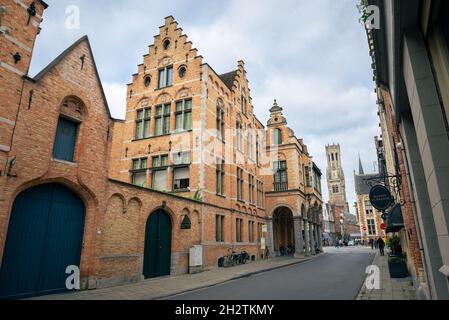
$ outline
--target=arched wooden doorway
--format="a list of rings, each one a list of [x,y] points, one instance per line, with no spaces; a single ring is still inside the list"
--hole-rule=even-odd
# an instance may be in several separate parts
[[[71,265],[80,266],[80,261],[82,246],[85,216],[85,208],[81,199],[65,186],[58,184],[46,184],[30,188],[21,193],[15,200],[12,209],[0,274],[0,298],[17,298],[47,294],[64,291],[66,290],[65,282],[67,277],[66,268]]]
[[[283,252],[287,252],[287,247],[290,246],[294,247],[295,244],[294,235],[293,212],[287,207],[280,207],[274,210],[273,217],[273,226],[274,248],[276,255],[280,255],[283,247]]]
[[[158,209],[150,215],[147,221],[146,226],[145,239],[144,258],[143,273],[145,278],[151,278],[170,275],[171,251],[172,226],[170,216],[163,209]]]

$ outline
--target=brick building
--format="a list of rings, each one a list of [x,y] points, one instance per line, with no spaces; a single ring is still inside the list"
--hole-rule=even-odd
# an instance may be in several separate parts
[[[382,217],[382,213],[372,206],[369,199],[369,196],[372,185],[378,184],[378,179],[380,179],[380,174],[378,173],[365,174],[362,164],[359,158],[359,173],[354,172],[354,179],[356,196],[357,214],[358,212],[360,231],[362,240],[367,241],[371,239],[375,241],[380,237],[385,237],[385,230],[381,229],[381,224],[384,223]]]
[[[449,183],[449,153],[448,118],[449,110],[448,69],[449,61],[447,53],[449,46],[449,2],[440,0],[412,0],[408,1],[396,0],[389,1],[369,0],[366,4],[378,6],[380,14],[380,29],[366,28],[378,101],[381,125],[386,133],[384,140],[394,161],[388,160],[395,170],[395,174],[401,178],[400,197],[403,202],[403,218],[407,236],[401,235],[402,244],[406,247],[410,263],[414,263],[414,268],[410,268],[414,278],[415,286],[420,288],[421,296],[430,299],[449,299]],[[412,234],[417,234],[418,241]],[[417,253],[418,246],[421,258]],[[421,260],[423,268],[421,272]]]
[[[2,50],[0,58],[0,171],[0,297],[20,297],[51,293],[65,289],[66,267],[71,264],[80,267],[82,289],[90,289],[137,281],[141,279],[189,272],[189,251],[192,246],[200,245],[202,261],[198,267],[217,267],[218,259],[233,249],[238,252],[244,248],[254,260],[261,257],[261,237],[265,238],[270,255],[278,255],[289,245],[293,245],[297,256],[315,254],[315,248],[321,248],[321,173],[314,163],[303,141],[294,135],[276,102],[270,110],[270,117],[266,128],[254,115],[249,86],[243,61],[238,62],[236,70],[219,75],[205,62],[170,15],[165,22],[128,86],[125,120],[112,119],[88,39],[83,36],[34,77],[28,75],[32,52],[46,4],[42,1],[0,0],[0,38]],[[265,224],[268,230],[267,234],[261,233]]]

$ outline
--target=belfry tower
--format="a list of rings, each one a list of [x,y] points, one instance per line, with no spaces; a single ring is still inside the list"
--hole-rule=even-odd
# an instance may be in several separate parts
[[[347,206],[347,202],[345,188],[345,178],[341,163],[341,152],[339,144],[334,144],[326,146],[327,166],[327,181],[329,193],[329,204],[334,205]]]

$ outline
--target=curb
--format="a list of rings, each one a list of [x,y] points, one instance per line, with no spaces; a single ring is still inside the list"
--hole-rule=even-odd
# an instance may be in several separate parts
[[[362,281],[362,283],[357,295],[355,298],[355,300],[361,300],[360,297],[361,299],[363,289],[365,285],[366,275],[365,273],[364,281]],[[370,262],[370,265],[372,265],[378,253],[376,252],[378,251],[376,251],[373,256]]]
[[[237,276],[212,284],[202,286],[194,288],[183,290],[178,292],[155,297],[146,300],[157,300],[175,296],[198,290],[209,288],[229,282],[244,278],[250,277],[254,275],[271,271],[307,262],[323,256],[327,254],[326,252],[320,254],[290,263],[283,265],[276,266],[261,270],[251,272]]]

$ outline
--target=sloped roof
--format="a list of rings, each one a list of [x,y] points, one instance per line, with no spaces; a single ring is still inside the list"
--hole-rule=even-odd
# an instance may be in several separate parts
[[[357,195],[364,195],[369,194],[372,187],[373,186],[368,185],[367,180],[381,176],[377,173],[373,173],[375,174],[367,174],[361,175],[355,174],[354,178],[355,186],[355,190]],[[373,185],[377,184],[379,184],[372,180],[373,184],[372,182]]]
[[[233,85],[235,78],[237,74],[237,70],[230,72],[220,75],[219,76],[219,77],[230,90],[232,90]]]
[[[92,61],[97,79],[99,84],[101,94],[105,103],[108,114],[111,119],[114,119],[111,114],[110,110],[104,91],[95,61],[91,46],[87,34],[76,41],[58,56],[33,78],[29,78],[36,82],[40,81],[52,68],[58,64],[71,52],[81,43],[86,40],[90,54],[92,58]]]

